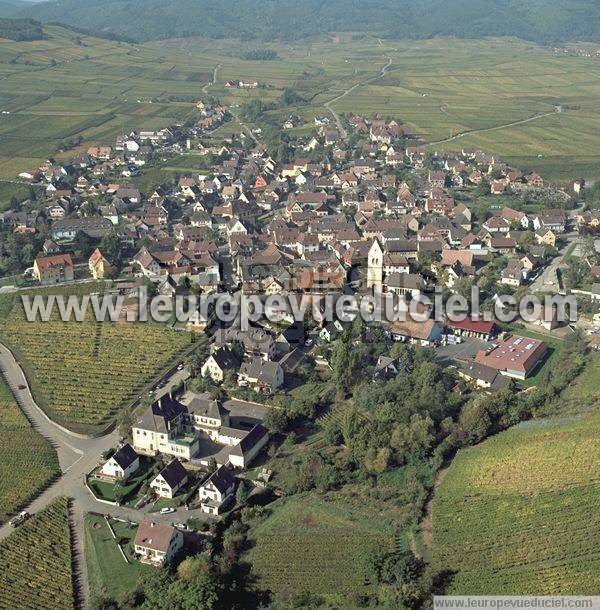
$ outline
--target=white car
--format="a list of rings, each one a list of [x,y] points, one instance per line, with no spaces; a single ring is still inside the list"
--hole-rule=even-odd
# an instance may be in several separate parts
[[[183,363],[178,365],[177,370],[179,371],[183,370],[184,366],[184,364]]]
[[[171,507],[165,507],[160,510],[160,513],[161,515],[174,513],[175,511],[175,509]]]

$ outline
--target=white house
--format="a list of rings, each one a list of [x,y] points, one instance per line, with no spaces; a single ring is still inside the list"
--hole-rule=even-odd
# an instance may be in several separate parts
[[[222,508],[232,497],[235,490],[235,478],[226,466],[221,466],[199,487],[199,496],[201,504],[201,511],[208,514],[218,515]]]
[[[119,479],[126,480],[139,469],[140,465],[139,457],[130,444],[126,444],[119,448],[113,455],[102,467],[101,471],[103,475]]]
[[[186,470],[178,459],[175,458],[161,470],[155,479],[150,484],[151,489],[153,489],[157,496],[172,499],[184,486],[188,480],[188,475]]]

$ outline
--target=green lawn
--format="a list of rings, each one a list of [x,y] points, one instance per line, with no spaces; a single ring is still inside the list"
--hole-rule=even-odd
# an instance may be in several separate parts
[[[155,462],[152,458],[144,457],[140,457],[140,470],[133,475],[126,483],[118,486],[122,491],[125,504],[130,505],[134,505],[138,498],[140,489],[146,481],[151,481],[155,475]],[[98,499],[114,502],[116,486],[112,482],[96,479],[91,476],[88,480],[88,484]]]
[[[136,527],[131,528],[126,524],[114,521],[112,523],[117,539],[125,541],[125,553],[130,562],[126,562],[118,548],[117,542],[113,537],[103,517],[89,514],[85,518],[85,537],[86,559],[91,592],[93,596],[101,595],[117,599],[134,589],[139,579],[144,576],[155,572],[154,568],[144,565],[133,559],[133,553],[131,542],[135,538]]]

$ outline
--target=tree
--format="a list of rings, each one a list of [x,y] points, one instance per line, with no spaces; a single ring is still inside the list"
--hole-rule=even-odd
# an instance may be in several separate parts
[[[268,430],[273,433],[283,433],[287,428],[289,421],[287,414],[281,409],[270,409],[266,414],[264,418],[263,423]]]
[[[123,407],[119,412],[117,420],[117,426],[119,434],[123,438],[127,438],[131,436],[131,430],[133,423],[133,416],[131,410],[127,407]]]
[[[121,256],[121,245],[118,236],[114,234],[110,234],[103,237],[99,247],[101,251],[110,263],[116,265],[120,262]]]
[[[249,490],[246,485],[245,481],[241,480],[236,491],[236,502],[239,506],[245,504],[249,496]]]

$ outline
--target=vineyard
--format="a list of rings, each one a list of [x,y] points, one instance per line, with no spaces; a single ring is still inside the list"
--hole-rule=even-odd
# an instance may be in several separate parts
[[[433,504],[433,560],[436,570],[454,573],[448,592],[456,594],[596,594],[600,588],[600,514],[597,509],[600,504],[600,415],[581,418],[548,420],[523,424],[499,435],[474,448],[462,450],[452,464]]]
[[[85,432],[100,428],[108,422],[120,406],[134,399],[189,343],[189,335],[172,331],[156,323],[129,323],[95,322],[90,311],[84,322],[62,322],[56,313],[49,322],[27,322],[20,299],[12,297],[1,297],[5,302],[0,304],[0,311],[7,311],[0,321],[0,338],[15,354],[25,370],[38,403],[53,420],[74,430]],[[98,284],[88,284],[82,287],[53,288],[52,293],[73,294],[98,290]]]
[[[17,608],[24,610],[36,610],[42,608],[49,610],[66,610],[73,607],[73,596],[70,541],[67,517],[67,499],[60,499],[25,523],[0,544],[0,610],[13,610]]]
[[[0,380],[0,444],[0,524],[5,521],[59,473],[59,467],[56,453],[50,444],[38,432],[34,431],[16,403],[7,385]]]
[[[331,602],[341,603],[359,593],[368,593],[371,587],[368,580],[369,560],[374,550],[393,544],[393,532],[378,515],[362,506],[351,507],[343,506],[333,495],[327,501],[312,494],[302,495],[278,501],[269,507],[273,512],[266,520],[252,529],[250,535],[254,545],[247,558],[252,565],[252,575],[259,589],[277,592],[309,592],[326,596]]]

